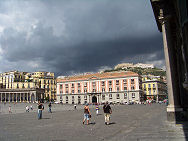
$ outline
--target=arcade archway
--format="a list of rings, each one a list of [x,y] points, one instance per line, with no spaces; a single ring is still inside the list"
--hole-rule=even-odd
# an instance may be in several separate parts
[[[98,97],[94,96],[92,98],[92,103],[97,103],[97,98]]]

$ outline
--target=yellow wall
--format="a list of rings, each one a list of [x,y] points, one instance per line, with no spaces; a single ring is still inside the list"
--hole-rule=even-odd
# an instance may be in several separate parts
[[[7,89],[17,89],[17,84],[20,90],[23,86],[24,84],[24,88],[29,88],[29,84],[31,89],[35,87],[40,88],[45,88],[45,96],[48,97],[48,95],[50,99],[56,99],[56,80],[54,77],[54,73],[46,72],[38,72],[28,73],[24,72],[12,71],[13,72],[9,72],[1,73],[0,76],[0,83],[1,83],[6,86]],[[14,80],[13,82],[11,81]]]

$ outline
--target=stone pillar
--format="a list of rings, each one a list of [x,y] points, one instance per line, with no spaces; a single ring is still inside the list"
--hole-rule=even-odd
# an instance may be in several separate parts
[[[28,97],[29,93],[26,93],[27,102],[29,102],[28,98],[29,96]]]
[[[20,94],[20,103],[21,101],[21,92]]]
[[[14,99],[14,103],[16,101],[15,96],[16,98],[16,93],[13,94]]]
[[[36,102],[38,100],[36,90],[34,93],[34,102]]]
[[[9,92],[9,102],[11,102],[11,94]]]
[[[5,102],[7,102],[6,97],[6,92],[5,95]]]
[[[2,103],[2,93],[0,93],[1,101]]]
[[[14,93],[12,93],[12,102],[14,102]]]
[[[17,92],[16,95],[16,103],[18,101],[17,96]]]
[[[179,95],[178,94],[176,81],[177,81],[176,77],[178,77],[175,70],[176,68],[175,64],[176,64],[173,57],[174,54],[173,50],[172,39],[170,31],[169,19],[165,19],[165,21],[163,15],[163,10],[160,10],[160,12],[162,15],[161,19],[162,21],[162,30],[163,38],[164,50],[166,66],[167,84],[168,90],[168,94],[169,104],[167,107],[167,119],[171,121],[179,120],[180,114],[183,110],[180,105]]]
[[[29,93],[30,99],[29,101],[31,102],[31,93]]]

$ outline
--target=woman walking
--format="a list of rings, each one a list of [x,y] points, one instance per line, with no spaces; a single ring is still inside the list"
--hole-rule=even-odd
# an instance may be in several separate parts
[[[89,118],[91,114],[89,108],[88,104],[89,105],[88,103],[87,103],[84,108],[84,117],[83,124],[85,124],[85,120],[87,120],[87,125],[89,125]]]

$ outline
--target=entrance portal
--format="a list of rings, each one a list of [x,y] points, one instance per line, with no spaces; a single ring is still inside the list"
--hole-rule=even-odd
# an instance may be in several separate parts
[[[98,97],[94,96],[92,98],[92,103],[97,103],[97,98]]]

